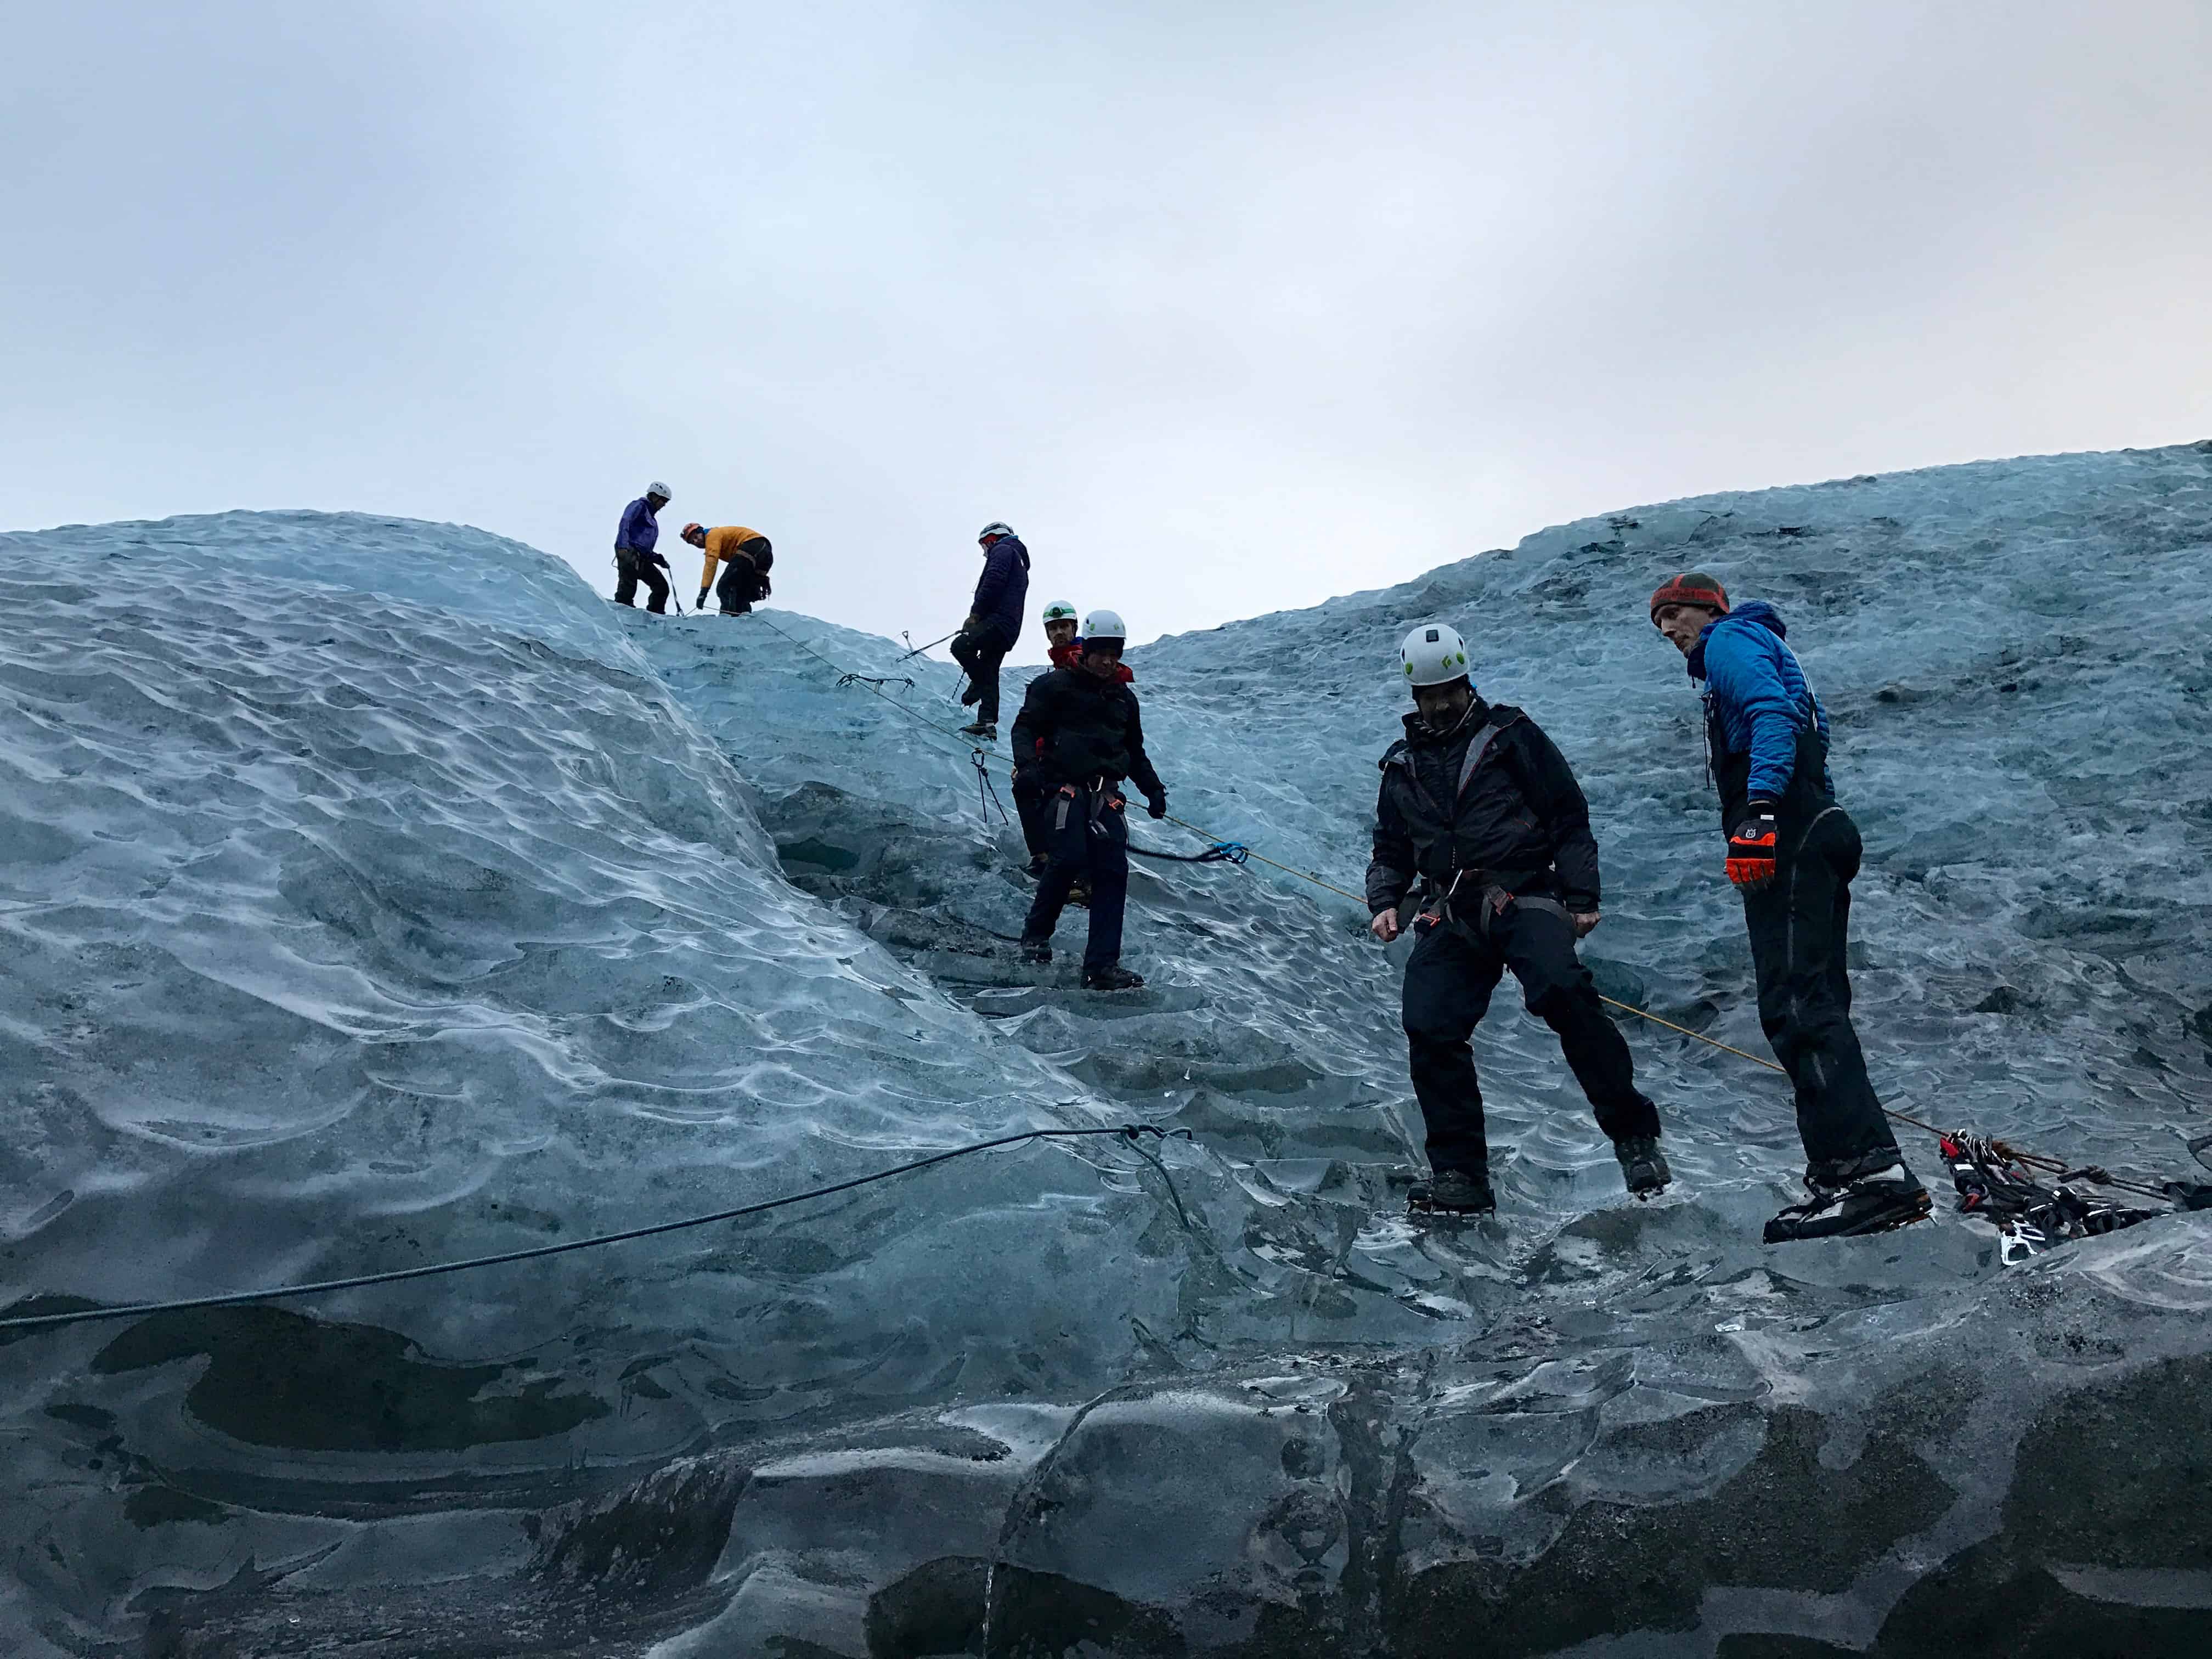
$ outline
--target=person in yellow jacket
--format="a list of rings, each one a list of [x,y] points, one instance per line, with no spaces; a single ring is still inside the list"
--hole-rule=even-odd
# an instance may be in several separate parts
[[[703,568],[696,607],[702,609],[710,586],[716,593],[721,615],[742,615],[750,611],[753,602],[766,598],[771,590],[768,574],[774,560],[769,538],[746,526],[731,526],[707,528],[696,522],[686,525],[680,535],[684,542],[704,551]],[[723,568],[720,582],[714,582],[718,563]]]

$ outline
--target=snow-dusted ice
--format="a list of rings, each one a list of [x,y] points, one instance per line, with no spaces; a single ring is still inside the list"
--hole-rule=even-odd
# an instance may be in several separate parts
[[[2183,1218],[2007,1271],[1986,1229],[1955,1217],[1880,1239],[1771,1251],[1756,1241],[1799,1165],[1785,1085],[1745,1061],[1632,1020],[1640,1082],[1660,1102],[1678,1185],[1658,1206],[1633,1206],[1548,1033],[1503,994],[1477,1039],[1504,1212],[1493,1227],[1424,1236],[1401,1213],[1419,1146],[1389,957],[1352,902],[1277,869],[1138,862],[1127,956],[1148,988],[1104,1000],[1015,960],[1023,849],[975,772],[946,665],[793,612],[665,620],[612,609],[552,559],[477,531],[341,514],[247,514],[0,536],[1,1291],[21,1297],[148,1300],[416,1264],[738,1205],[1020,1127],[1142,1122],[1193,1133],[1144,1159],[1108,1139],[994,1152],[744,1224],[303,1304],[85,1328],[9,1342],[1,1625],[22,1652],[157,1638],[181,1652],[1060,1653],[1087,1639],[1112,1652],[1550,1652],[1631,1631],[1666,1653],[1771,1637],[1906,1653],[1942,1645],[1946,1608],[2045,1595],[2054,1620],[2120,1621],[2144,1651],[2212,1610],[2191,1520],[2165,1515],[2156,1474],[2117,1455],[2142,1521],[2118,1545],[2021,1481],[2096,1494],[2074,1423],[2112,1419],[2153,1438],[2208,1377],[2212,1236]],[[2141,1175],[2181,1174],[2209,1095],[2210,448],[2004,462],[1643,507],[1558,528],[1395,588],[1162,641],[1131,658],[1174,814],[1356,892],[1382,753],[1404,707],[1391,653],[1412,622],[1443,617],[1468,635],[1484,694],[1527,708],[1578,769],[1604,857],[1607,921],[1585,949],[1608,994],[1764,1054],[1682,665],[1643,614],[1657,580],[1696,567],[1778,604],[1838,728],[1834,773],[1869,845],[1855,908],[1856,1006],[1876,1086],[1897,1109]],[[1190,853],[1203,840],[1139,818],[1139,844]],[[1902,1143],[1949,1209],[1926,1137]],[[1142,624],[1142,594],[1082,594]]]

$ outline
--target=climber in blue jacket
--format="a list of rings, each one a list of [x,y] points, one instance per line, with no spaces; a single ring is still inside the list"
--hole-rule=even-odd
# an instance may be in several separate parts
[[[1852,1020],[1847,963],[1850,884],[1860,867],[1863,848],[1856,825],[1837,800],[1828,765],[1829,718],[1789,645],[1781,616],[1763,600],[1733,607],[1717,579],[1692,571],[1672,577],[1650,596],[1650,621],[1687,659],[1689,676],[1704,688],[1708,755],[1729,841],[1725,871],[1741,895],[1753,961],[1762,1028],[1793,1084],[1809,1196],[1766,1224],[1766,1243],[1867,1234],[1906,1224],[1929,1214],[1931,1200],[1905,1164],[1871,1085]]]

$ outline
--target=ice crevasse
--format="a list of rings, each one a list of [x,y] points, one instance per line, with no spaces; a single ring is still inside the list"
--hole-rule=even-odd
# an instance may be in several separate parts
[[[929,1595],[1041,1652],[1079,1585],[1127,1638],[1230,1652],[1264,1610],[1392,1652],[1532,1589],[1593,1503],[1679,1507],[1791,1451],[1783,1397],[1839,1413],[1908,1380],[1912,1340],[1982,1323],[2049,1346],[1981,1229],[1953,1217],[1888,1239],[1778,1255],[1755,1241],[1797,1166],[1786,1088],[1741,1060],[1634,1024],[1640,1080],[1665,1113],[1677,1192],[1633,1207],[1547,1033],[1504,995],[1479,1038],[1504,1220],[1472,1240],[1425,1237],[1400,1213],[1419,1150],[1390,964],[1351,902],[1276,869],[1139,865],[1128,949],[1148,988],[1106,1000],[1014,960],[1022,853],[950,727],[949,668],[797,613],[664,621],[612,609],[556,560],[477,530],[304,512],[231,515],[0,536],[0,1273],[18,1310],[182,1297],[416,1264],[735,1206],[1018,1128],[1140,1121],[1193,1132],[1146,1159],[1110,1139],[1026,1145],[729,1227],[304,1304],[89,1327],[9,1343],[6,1621],[58,1651],[137,1623],[319,1596],[332,1628],[441,1578],[584,1583],[592,1510],[739,1459],[712,1548],[638,1595],[640,1630],[704,1654],[777,1638],[853,1653],[899,1652]],[[1394,588],[1164,641],[1133,655],[1152,748],[1180,817],[1356,890],[1380,755],[1403,707],[1390,651],[1412,621],[1441,617],[1468,635],[1485,695],[1528,708],[1577,767],[1605,857],[1607,922],[1587,949],[1609,994],[1764,1053],[1701,771],[1695,698],[1640,604],[1661,576],[1696,567],[1777,604],[1839,731],[1834,770],[1869,843],[1856,910],[1858,1012],[1877,1085],[1893,1106],[2120,1168],[2165,1171],[2207,1101],[2212,813],[2203,594],[2212,562],[2212,453],[2193,447],[2001,463],[1665,504],[1561,526]],[[1686,1604],[1712,1629],[1835,1628],[1870,1641],[1911,1602],[1908,1536],[1966,1552],[2010,1524],[1969,1515],[1972,1474],[1929,1462],[1921,1513],[1810,1588],[1739,1555],[1685,1571],[1769,1601]],[[2203,1229],[2181,1218],[2036,1270],[2112,1376],[2203,1353]],[[836,1538],[820,1494],[889,1462],[936,1470],[959,1442],[984,1477],[924,1528],[882,1496]],[[1982,1389],[1981,1449],[2021,1459],[2060,1384]],[[1523,1618],[1532,1653],[1692,1615],[1613,1597],[1616,1626]],[[2088,1331],[2075,1304],[2107,1296],[2135,1310],[2131,1336]],[[1030,1516],[984,1475],[1018,1468],[1064,1516]],[[1688,1438],[1670,1463],[1635,1440],[1662,1422]],[[1139,841],[1186,852],[1202,842],[1139,820]],[[1848,1379],[1824,1356],[1889,1346]]]

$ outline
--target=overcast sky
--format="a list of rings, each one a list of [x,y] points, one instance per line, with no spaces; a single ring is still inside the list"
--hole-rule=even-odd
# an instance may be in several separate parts
[[[675,488],[663,526],[688,600],[697,562],[672,536],[686,519],[754,526],[775,541],[777,603],[921,641],[960,620],[986,520],[1011,520],[1036,556],[1032,596],[1121,609],[1139,640],[1395,581],[1565,519],[1685,495],[2031,452],[2159,445],[2212,434],[2212,0],[2039,4],[968,4],[6,3],[0,7],[0,527],[252,507],[352,508],[480,525],[565,557],[604,592],[618,512],[653,477]]]

